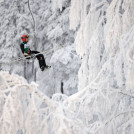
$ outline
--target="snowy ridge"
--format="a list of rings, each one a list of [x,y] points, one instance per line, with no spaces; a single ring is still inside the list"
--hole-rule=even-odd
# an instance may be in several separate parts
[[[133,103],[129,104],[129,100],[133,101],[134,97],[131,93],[126,92],[116,89],[91,89],[89,85],[84,89],[73,95],[69,97],[65,95],[59,94],[54,94],[51,100],[43,94],[37,89],[37,85],[35,83],[29,84],[23,78],[16,75],[11,75],[6,72],[0,72],[0,84],[1,82],[0,91],[0,134],[44,134],[89,134],[87,133],[94,134],[98,134],[107,133],[111,134],[115,133],[119,134],[123,134],[124,131],[130,134],[133,134],[134,129],[133,124],[134,120],[133,116],[134,112]]]

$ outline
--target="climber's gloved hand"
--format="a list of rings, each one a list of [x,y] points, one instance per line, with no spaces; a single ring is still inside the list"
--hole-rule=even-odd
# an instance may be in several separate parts
[[[24,56],[29,56],[29,54],[28,53],[24,53]]]

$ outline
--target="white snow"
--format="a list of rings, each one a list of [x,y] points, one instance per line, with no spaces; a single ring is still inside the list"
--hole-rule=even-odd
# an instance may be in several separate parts
[[[51,1],[53,2],[53,10],[58,9],[59,8],[62,12],[62,6],[63,0],[55,0]]]
[[[111,133],[121,134],[123,133],[130,134],[134,132],[133,123],[133,106],[134,100],[133,101],[134,78],[133,52],[134,32],[134,19],[132,15],[132,11],[134,8],[134,1],[130,0],[126,1],[118,0],[104,1],[100,1],[96,0],[92,1],[89,0],[87,6],[90,2],[90,7],[89,11],[86,16],[82,13],[84,19],[82,21],[76,17],[81,15],[84,8],[80,8],[88,1],[81,1],[82,3],[77,7],[78,5],[73,3],[76,0],[72,0],[72,8],[71,13],[76,14],[75,21],[72,15],[70,18],[70,28],[73,30],[77,30],[77,34],[75,40],[76,50],[82,59],[82,63],[80,69],[78,73],[79,79],[78,87],[79,91],[84,92],[82,95],[85,95],[86,90],[92,91],[96,94],[88,97],[90,109],[87,111],[90,118],[89,124],[90,130],[87,131],[90,133],[104,133],[102,134]],[[128,114],[131,110],[132,115]],[[87,110],[87,106],[85,109]]]
[[[69,97],[65,95],[57,93],[52,96],[52,99],[49,98],[37,89],[37,84],[33,83],[29,84],[21,77],[13,74],[11,75],[7,72],[2,72],[1,70],[0,75],[0,134],[9,134],[13,133],[18,134],[23,133],[27,134],[31,133],[38,134],[64,134],[62,133],[69,134],[81,134],[81,133],[85,134],[89,133],[93,134],[108,133],[112,134],[113,132],[121,134],[125,131],[128,131],[127,134],[133,134],[133,111],[134,113],[133,106],[133,101],[134,95],[122,90],[113,89],[105,88],[93,89],[88,86],[82,90],[75,94]]]
[[[30,82],[34,80],[36,75],[36,81],[39,85],[39,89],[50,97],[52,94],[61,92],[61,83],[64,83],[63,89],[65,94],[70,95],[78,91],[77,85],[78,81],[77,75],[80,63],[80,59],[76,53],[74,47],[71,47],[74,42],[74,32],[69,30],[69,22],[70,0],[54,0],[56,1],[48,0],[32,0],[34,1],[29,0],[30,5],[36,24],[36,47],[39,52],[45,51],[44,55],[47,65],[52,65],[51,69],[48,70],[42,73],[40,70],[37,60],[34,60],[34,67],[32,63],[25,64],[23,61],[13,63],[10,61],[18,58],[16,57],[23,57],[20,49],[21,37],[24,34],[29,34],[29,43],[31,50],[35,50],[34,45],[34,31],[33,20],[28,7],[28,1],[26,0],[21,1],[11,0],[7,0],[0,4],[0,36],[1,34],[0,43],[0,69],[6,71],[17,74],[23,76]],[[57,48],[60,48],[62,45],[65,49],[66,46],[70,46],[70,54],[64,49],[58,49],[58,51],[62,51],[59,53],[64,53],[63,59],[62,56],[60,60],[55,60],[57,61],[52,63],[49,61],[53,61],[52,57],[56,56],[57,52]],[[69,56],[69,62],[65,65],[66,58],[65,56]],[[74,83],[71,82],[70,79],[75,79]],[[35,73],[37,74],[33,73],[33,69],[36,69]],[[75,55],[71,55],[74,51]],[[67,66],[68,69],[63,69]],[[65,86],[66,81],[68,86]],[[71,75],[69,74],[71,71]]]
[[[39,8],[39,1],[35,1],[32,4],[33,7],[38,6],[32,10],[37,16],[38,42],[43,44],[39,48],[55,49],[60,46],[65,46],[59,50],[55,51],[49,56],[45,55],[48,59],[53,67],[48,71],[43,73],[37,70],[37,82],[39,86],[35,83],[28,84],[25,79],[17,75],[1,71],[0,74],[0,134],[60,134],[134,134],[134,60],[134,49],[133,45],[134,39],[134,19],[133,15],[134,5],[134,0],[71,0],[71,7],[69,7],[70,0],[47,0],[46,2],[42,1],[45,8]],[[2,54],[6,49],[10,58],[12,54],[7,50],[11,50],[10,45],[12,34],[11,34],[14,28],[10,26],[9,19],[13,14],[13,10],[11,7],[11,16],[6,17],[0,16],[1,20],[6,19],[5,22],[1,21],[1,27],[2,39],[0,39],[1,47],[1,61],[3,61],[7,53]],[[21,26],[28,27],[29,30],[31,26],[26,20],[27,20],[26,14],[22,13],[27,11],[20,8],[19,15],[23,14],[23,19],[18,18],[20,34],[24,32]],[[15,68],[9,69],[9,66],[4,66],[4,69],[20,72],[21,68]],[[8,13],[8,10],[3,10],[3,5],[0,9],[1,10],[0,14],[4,12]],[[20,37],[13,35],[16,37],[13,41],[14,43]],[[80,61],[77,55],[78,54],[81,59],[81,65],[79,70]],[[5,42],[4,39],[7,39],[7,46],[4,46]],[[60,94],[61,91],[62,85],[64,94]],[[28,70],[29,76],[31,76],[30,69]],[[78,76],[78,80],[77,79],[77,71],[79,68]],[[7,31],[9,27],[11,27],[11,31]],[[77,93],[77,81],[78,81],[78,93]],[[9,6],[5,1],[5,6]],[[42,12],[44,17],[40,17]],[[70,28],[69,25],[68,18],[70,21]],[[38,13],[35,9],[39,9]],[[72,41],[74,37],[76,41]],[[48,96],[51,96],[51,100]]]

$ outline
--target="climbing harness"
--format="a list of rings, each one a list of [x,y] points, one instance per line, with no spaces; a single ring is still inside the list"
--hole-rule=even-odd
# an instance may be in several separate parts
[[[62,48],[65,48],[67,46],[59,46],[61,47],[57,47],[55,50],[54,48],[47,50],[41,52],[37,54],[33,54],[25,57],[20,57],[16,59],[12,60],[8,62],[6,62],[0,63],[0,65],[7,64],[9,64],[21,61],[26,61],[28,59],[34,59],[37,55],[41,54],[45,54],[45,55],[49,54],[54,51],[54,52]]]

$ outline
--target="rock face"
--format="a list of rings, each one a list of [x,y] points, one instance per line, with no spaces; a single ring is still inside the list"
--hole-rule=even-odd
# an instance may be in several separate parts
[[[69,20],[70,2],[69,0],[62,2],[62,8],[58,8],[61,1],[55,3],[49,0],[44,1],[40,0],[29,1],[31,10],[33,14],[36,25],[36,45],[37,51],[45,51],[44,55],[46,60],[46,63],[52,66],[52,68],[42,73],[39,68],[37,60],[34,60],[34,65],[30,62],[26,65],[23,60],[15,63],[9,61],[18,57],[22,55],[19,46],[21,39],[20,37],[24,34],[30,34],[29,43],[31,50],[35,50],[34,45],[34,29],[33,20],[28,7],[28,1],[26,0],[20,1],[16,0],[12,1],[13,0],[1,1],[0,6],[0,33],[1,37],[0,42],[0,52],[1,50],[0,59],[0,63],[6,62],[6,64],[1,64],[0,68],[3,70],[10,71],[11,73],[15,73],[25,77],[29,82],[33,81],[36,76],[36,80],[39,85],[40,90],[49,96],[53,96],[51,95],[58,92],[60,93],[62,88],[64,94],[70,95],[77,92],[78,79],[77,75],[80,63],[80,60],[75,51],[74,40],[75,36],[75,32],[69,29]],[[34,70],[32,69],[36,69],[36,75]],[[61,45],[64,48],[60,49]]]

